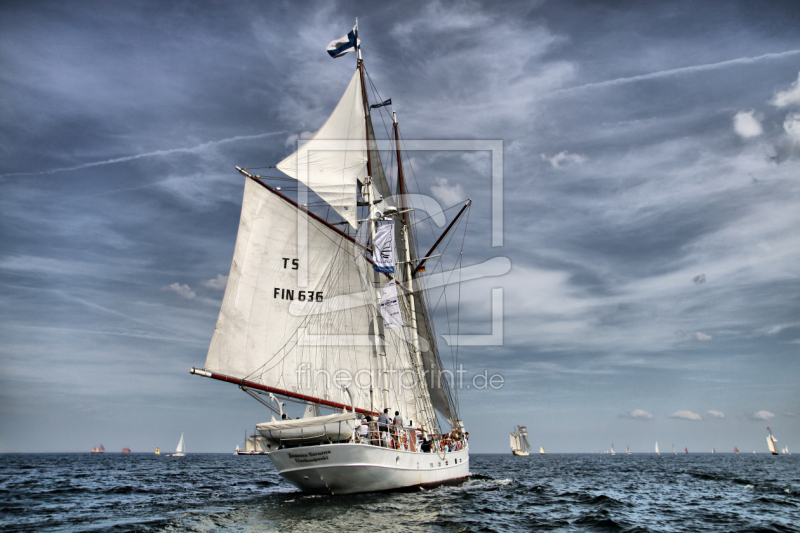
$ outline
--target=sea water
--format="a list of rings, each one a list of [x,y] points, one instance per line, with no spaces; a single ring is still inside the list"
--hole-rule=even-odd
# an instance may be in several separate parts
[[[0,455],[0,531],[350,531],[355,532],[426,531],[439,532],[462,531],[510,532],[525,531],[624,531],[635,532],[800,531],[800,457],[761,454],[599,455],[471,455],[471,477],[460,485],[408,492],[327,496],[305,495],[281,479],[267,457],[220,454],[190,454],[180,459],[150,454],[12,454]]]

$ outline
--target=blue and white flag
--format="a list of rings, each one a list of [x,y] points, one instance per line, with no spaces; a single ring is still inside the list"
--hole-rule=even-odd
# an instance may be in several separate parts
[[[330,43],[327,48],[327,51],[331,57],[336,58],[340,57],[351,51],[355,51],[358,46],[360,49],[360,41],[358,38],[358,30],[356,25],[353,30],[343,37],[335,40]]]
[[[375,109],[380,108],[386,106],[391,106],[392,104],[392,99],[388,99],[378,104],[371,105],[369,109]]]
[[[373,245],[373,253],[374,269],[379,272],[391,274],[395,272],[395,249],[394,223],[390,223],[381,226],[377,229]]]

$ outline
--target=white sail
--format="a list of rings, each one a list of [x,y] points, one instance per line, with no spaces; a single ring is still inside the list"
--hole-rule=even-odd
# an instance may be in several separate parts
[[[770,433],[770,435],[766,437],[768,444],[769,451],[773,454],[778,454],[775,444],[774,444],[777,439],[775,439]]]
[[[371,410],[370,385],[377,392],[380,380],[372,335],[373,318],[378,305],[370,296],[372,268],[356,244],[298,209],[258,183],[248,179],[245,186],[240,225],[227,286],[205,364],[206,370],[317,398]],[[419,402],[429,402],[428,395],[408,386],[412,368],[408,344],[398,333],[400,329],[383,332],[387,365],[395,372],[389,382],[390,403],[405,419],[421,420],[417,413]],[[352,379],[346,394],[333,378],[337,372]],[[298,216],[308,225],[305,242],[297,237]],[[305,273],[305,283],[297,276],[302,269]]]
[[[277,165],[278,170],[304,183],[340,214],[352,227],[356,228],[356,182],[363,182],[367,175],[367,129],[364,111],[363,97],[358,69],[355,71],[344,94],[329,118],[307,143]]]
[[[510,435],[510,447],[512,451],[518,449],[518,446],[516,436],[513,432]]]
[[[611,454],[612,456],[615,455],[615,451],[613,443],[612,442],[611,449]]]
[[[176,449],[176,453],[179,454],[183,454],[185,453],[184,434],[182,433],[178,444]]]
[[[524,446],[526,450],[530,450],[531,449],[531,445],[529,443],[527,439],[527,436],[523,435],[522,438]]]
[[[655,453],[660,455],[658,444],[656,441],[655,446]]]
[[[546,453],[545,449],[541,446],[540,447],[540,454],[542,455],[546,454]]]

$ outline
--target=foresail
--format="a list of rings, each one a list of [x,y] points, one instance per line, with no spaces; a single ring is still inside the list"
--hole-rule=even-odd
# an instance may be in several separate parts
[[[246,180],[239,231],[227,286],[205,365],[206,370],[280,389],[369,410],[381,407],[377,383],[377,365],[371,330],[377,303],[369,297],[369,278],[372,268],[356,244],[256,182]],[[413,389],[404,388],[396,381],[390,384],[390,408],[397,410],[408,420],[417,417]],[[409,369],[407,345],[388,334],[384,350],[398,372]],[[307,238],[298,239],[298,219],[307,227]],[[301,284],[300,272],[305,272],[306,282]],[[371,382],[375,390],[373,399],[369,390]]]
[[[304,183],[333,208],[355,229],[357,222],[356,199],[356,182],[363,182],[367,174],[366,124],[359,72],[356,70],[343,96],[328,119],[312,138],[291,155],[278,164],[277,168],[286,174]]]

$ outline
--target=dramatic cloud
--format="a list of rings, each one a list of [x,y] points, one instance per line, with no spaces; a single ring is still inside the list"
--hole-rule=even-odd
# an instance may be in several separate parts
[[[669,418],[683,419],[688,420],[696,421],[703,420],[699,414],[689,411],[681,410],[669,415]]]
[[[791,113],[785,118],[783,126],[786,133],[789,137],[794,143],[800,144],[800,113]]]
[[[773,105],[777,107],[783,107],[800,104],[800,74],[798,74],[798,79],[792,84],[788,90],[777,92],[770,102]]]
[[[541,159],[550,163],[552,167],[557,169],[572,165],[580,165],[587,161],[586,156],[578,154],[572,154],[565,150],[549,158],[545,153],[541,153]]]
[[[174,292],[180,296],[186,299],[193,299],[196,297],[196,293],[187,285],[176,282],[162,288],[162,290],[166,290]]]
[[[754,111],[739,111],[734,117],[734,130],[736,134],[743,138],[750,138],[758,136],[763,133],[763,129],[761,123],[755,116]]]
[[[216,278],[214,279],[203,281],[200,283],[204,286],[216,290],[221,290],[225,289],[227,283],[228,277],[227,275],[218,274]]]
[[[461,184],[450,184],[448,178],[436,178],[435,181],[436,185],[431,186],[431,191],[434,196],[442,202],[443,206],[448,207],[465,199],[465,191]]]
[[[702,332],[696,332],[695,337],[698,341],[708,341],[713,339],[714,338],[710,335],[706,334]]]
[[[698,275],[693,278],[693,282],[696,284],[702,284],[706,282],[706,278],[705,274],[701,274],[699,275]]]
[[[636,409],[632,411],[619,416],[619,417],[641,420],[652,420],[655,416],[651,413],[641,409]]]
[[[760,420],[767,421],[775,418],[775,414],[765,410],[761,410],[754,413],[750,416],[754,420]]]
[[[707,412],[711,417],[718,418],[723,418],[726,416],[722,412],[714,410],[708,410]]]

